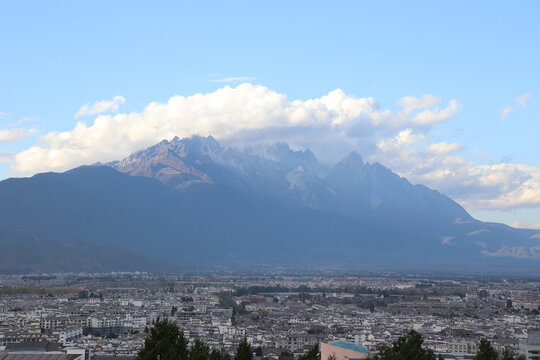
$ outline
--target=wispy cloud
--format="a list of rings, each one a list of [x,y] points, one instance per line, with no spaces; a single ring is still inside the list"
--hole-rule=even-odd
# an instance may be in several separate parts
[[[474,236],[479,235],[483,233],[489,232],[489,230],[487,229],[481,229],[477,230],[467,233],[467,236]]]
[[[532,98],[532,93],[525,93],[515,98],[515,103],[519,106],[525,108],[529,99]],[[516,110],[515,106],[506,106],[500,110],[500,116],[502,120],[506,119],[510,113],[514,112]]]
[[[515,228],[530,229],[535,229],[540,230],[540,224],[537,224],[529,225],[522,222],[514,222],[508,225]]]
[[[441,244],[447,245],[454,246],[456,245],[453,239],[455,239],[455,236],[446,236],[448,237],[443,237],[441,240]]]
[[[74,116],[76,118],[87,115],[95,115],[103,113],[107,111],[118,111],[119,107],[125,102],[125,97],[119,95],[110,100],[96,101],[91,105],[88,103],[82,106],[77,112]]]
[[[212,82],[223,83],[245,82],[248,82],[257,80],[257,79],[253,77],[241,76],[234,76],[232,77],[228,77],[219,79],[215,79],[211,80]]]
[[[409,113],[417,109],[427,108],[437,106],[441,103],[441,99],[435,96],[428,94],[424,94],[419,98],[412,96],[407,96],[403,97],[396,102],[397,105],[403,107],[405,113]]]
[[[504,107],[500,112],[500,116],[502,120],[506,119],[510,113],[514,111],[514,109],[512,107],[508,106],[506,107]]]
[[[457,143],[452,143],[443,142],[439,143],[433,143],[428,146],[426,150],[428,152],[429,152],[440,155],[449,155],[456,152],[464,149],[464,148],[461,144]]]
[[[532,99],[532,93],[525,93],[515,99],[516,103],[522,107],[526,107],[527,102],[531,97]]]
[[[37,130],[35,129],[14,128],[16,129],[8,129],[0,130],[0,143],[10,143],[19,141],[29,136],[34,134]]]
[[[7,127],[16,127],[29,122],[34,122],[38,121],[38,119],[33,117],[25,117],[16,121],[5,125]]]

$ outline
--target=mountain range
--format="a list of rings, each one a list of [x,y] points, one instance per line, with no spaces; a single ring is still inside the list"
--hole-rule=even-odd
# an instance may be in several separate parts
[[[448,197],[423,185],[414,185],[378,163],[368,164],[354,151],[332,167],[321,164],[310,150],[294,151],[285,143],[247,148],[242,150],[222,145],[212,137],[194,136],[190,138],[166,140],[116,162],[79,167],[62,173],[41,173],[28,178],[12,178],[0,182],[0,272],[118,271],[147,270],[160,272],[210,268],[271,269],[340,269],[344,270],[407,269],[434,271],[486,271],[535,271],[540,269],[539,231],[513,228],[502,224],[481,222],[470,216],[465,209]]]

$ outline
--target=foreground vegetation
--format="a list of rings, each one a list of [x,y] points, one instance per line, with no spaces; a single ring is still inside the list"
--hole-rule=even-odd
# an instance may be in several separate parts
[[[175,323],[166,319],[158,319],[137,356],[135,360],[253,360],[253,350],[245,337],[240,343],[233,359],[229,354],[216,349],[212,349],[200,339],[196,338],[190,348],[188,348],[188,340]],[[405,336],[400,337],[390,346],[384,346],[378,353],[371,356],[370,360],[437,360],[434,351],[423,347],[424,340],[421,334],[412,330]],[[488,339],[481,339],[475,359],[476,360],[526,360],[525,355],[521,355],[516,358],[510,350],[505,347],[501,358]],[[313,348],[299,358],[298,360],[321,360],[318,343]],[[290,354],[289,359],[295,359]],[[286,359],[280,355],[280,359]],[[438,360],[442,359],[440,354]],[[330,358],[324,360],[334,360]]]

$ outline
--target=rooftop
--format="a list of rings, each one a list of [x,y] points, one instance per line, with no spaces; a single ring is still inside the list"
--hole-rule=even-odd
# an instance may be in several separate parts
[[[354,343],[342,341],[334,341],[327,343],[329,344],[338,347],[346,349],[360,352],[368,354],[372,353],[368,350],[368,349],[360,345]]]

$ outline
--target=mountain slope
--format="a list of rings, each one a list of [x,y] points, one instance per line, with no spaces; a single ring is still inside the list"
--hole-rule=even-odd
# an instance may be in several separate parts
[[[310,259],[322,260],[324,255],[340,252],[325,248],[330,241],[346,246],[367,235],[379,236],[380,230],[368,224],[362,224],[343,218],[307,209],[293,208],[257,199],[250,199],[229,188],[199,187],[180,193],[152,179],[124,175],[108,167],[96,166],[78,168],[62,174],[41,174],[29,179],[13,179],[0,183],[0,231],[4,242],[31,233],[43,240],[69,239],[75,237],[99,246],[112,246],[131,250],[155,258],[166,258],[172,262],[191,265],[276,263],[285,265],[297,262],[307,264]],[[334,240],[337,228],[343,231],[338,241]]]
[[[222,146],[213,138],[193,137],[162,142],[107,166],[85,166],[62,173],[39,174],[30,178],[10,179],[0,182],[0,244],[16,259],[27,260],[25,253],[35,238],[62,250],[58,253],[43,252],[44,263],[33,267],[48,269],[55,260],[64,271],[79,271],[84,268],[124,270],[127,264],[123,259],[133,259],[142,270],[164,271],[156,260],[170,262],[168,269],[216,266],[269,268],[275,266],[307,268],[333,268],[364,269],[376,267],[395,268],[461,268],[486,267],[539,268],[535,231],[515,229],[499,224],[482,223],[471,218],[463,208],[444,195],[420,185],[413,185],[379,164],[364,163],[360,155],[354,152],[332,168],[321,165],[310,151],[293,151],[285,143],[241,151]],[[59,244],[72,244],[71,249],[86,248],[90,262],[65,262],[65,258],[81,259],[81,251],[68,251]],[[13,244],[20,244],[25,251],[18,251]],[[31,271],[27,267],[19,267],[19,271]],[[117,264],[111,261],[116,253]]]

